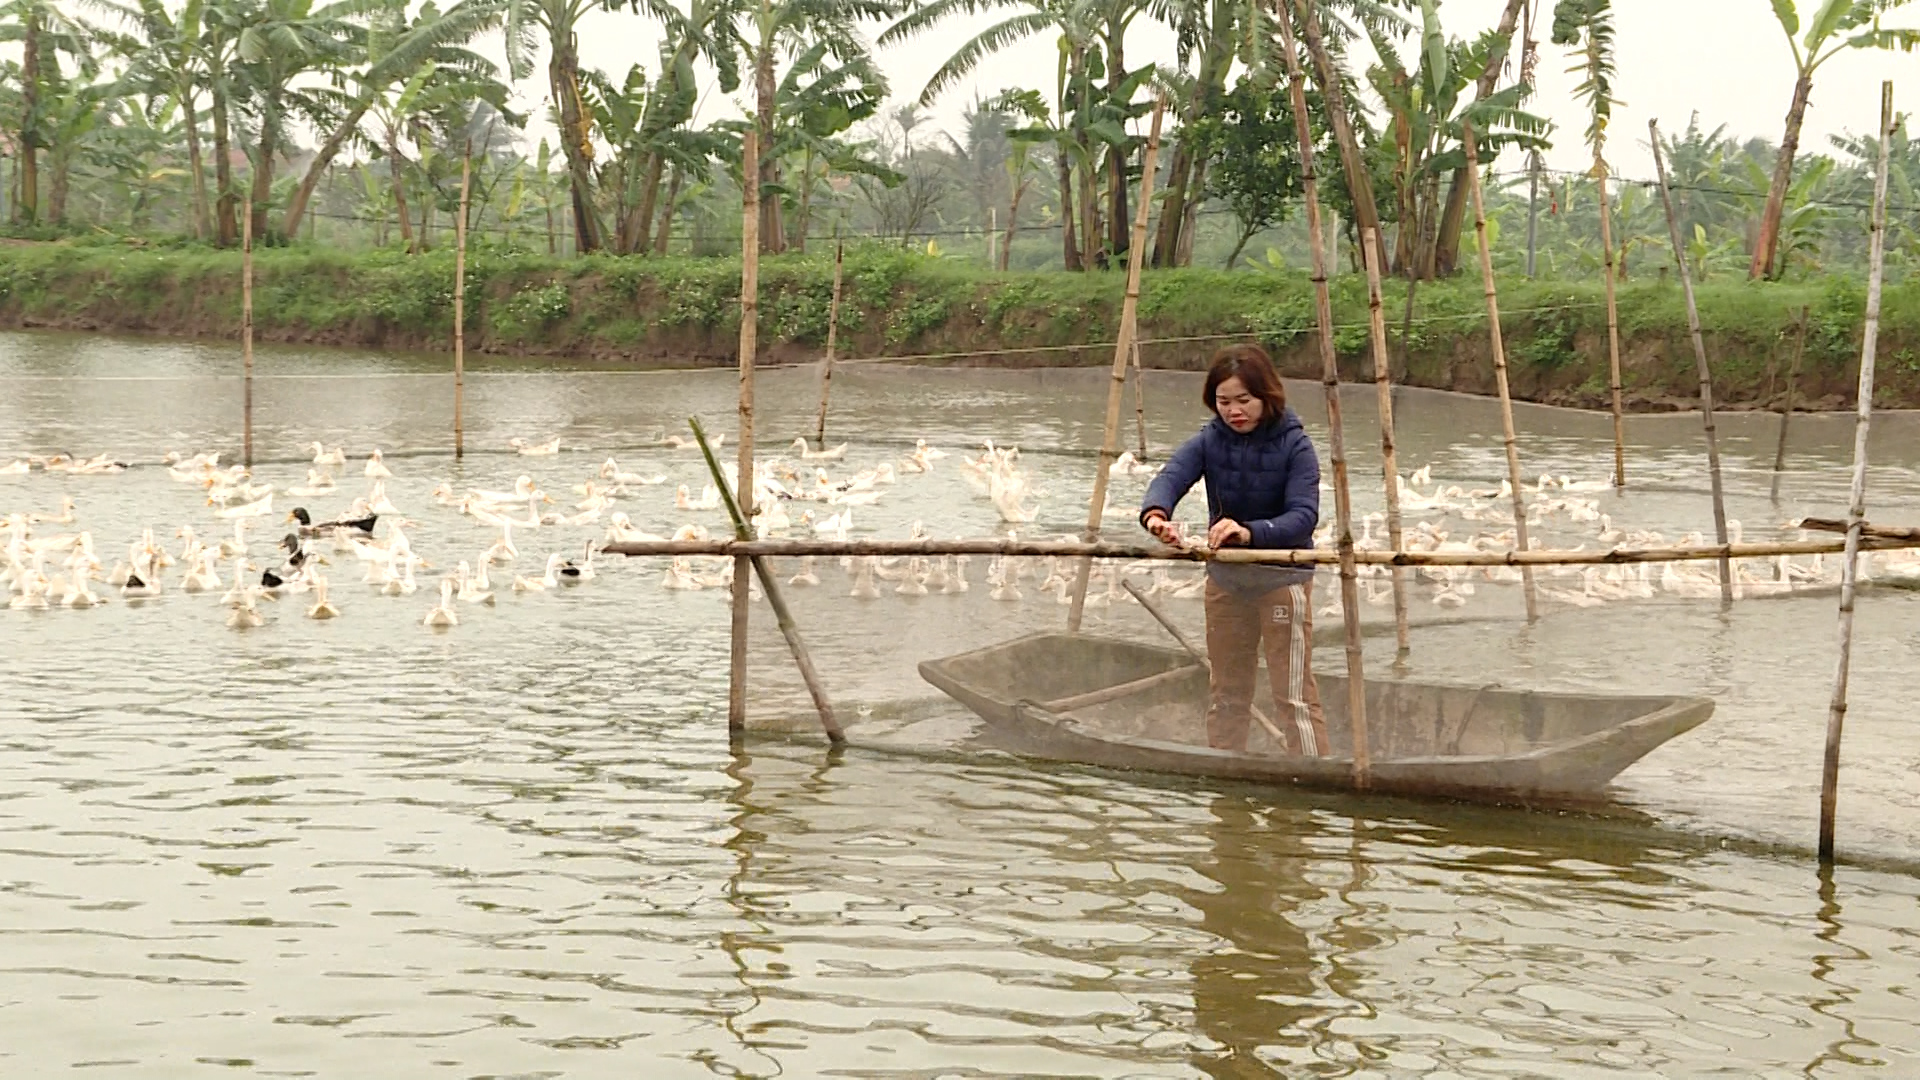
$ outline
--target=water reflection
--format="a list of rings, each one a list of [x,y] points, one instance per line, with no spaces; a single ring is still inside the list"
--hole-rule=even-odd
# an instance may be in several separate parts
[[[1336,982],[1295,921],[1297,909],[1324,895],[1310,880],[1314,857],[1301,838],[1318,831],[1305,809],[1265,809],[1242,795],[1219,795],[1208,805],[1207,850],[1193,864],[1210,882],[1210,887],[1188,892],[1188,900],[1199,912],[1198,926],[1218,939],[1190,964],[1196,1028],[1220,1048],[1200,1055],[1199,1061],[1210,1077],[1244,1077],[1279,1053],[1294,1061],[1309,1056],[1324,1036],[1317,1023],[1327,1015],[1319,984]],[[1329,942],[1347,950],[1355,942]]]

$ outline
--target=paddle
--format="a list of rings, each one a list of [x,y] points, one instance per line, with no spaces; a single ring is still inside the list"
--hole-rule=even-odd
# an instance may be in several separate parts
[[[1195,647],[1153,600],[1130,581],[1122,580],[1122,586],[1178,643],[1185,651],[1211,675],[1212,669],[1209,658]],[[1287,744],[1285,738],[1276,725],[1255,706],[1250,704],[1250,710],[1253,716],[1283,748]]]

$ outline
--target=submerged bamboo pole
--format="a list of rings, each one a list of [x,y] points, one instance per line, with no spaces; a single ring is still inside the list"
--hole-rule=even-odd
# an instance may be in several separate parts
[[[1607,164],[1596,147],[1595,158],[1595,173],[1598,186],[1601,237],[1604,255],[1603,261],[1604,289],[1607,314],[1610,386],[1614,441],[1614,485],[1618,490],[1626,486],[1624,447],[1624,421],[1623,386],[1615,276],[1614,250],[1612,245],[1610,197],[1608,187],[1609,174]]]
[[[1099,536],[1107,498],[1111,466],[1117,455],[1122,391],[1127,377],[1129,360],[1137,330],[1137,313],[1144,251],[1165,102],[1156,97],[1143,163],[1139,199],[1132,230],[1125,292],[1112,368],[1100,451],[1088,513],[1087,538],[1091,541]],[[1076,569],[1070,601],[1068,629],[1076,634],[1081,628],[1092,560],[1082,559]]]
[[[829,405],[830,383],[832,377],[837,341],[837,328],[842,297],[843,245],[840,235],[840,226],[836,223],[835,232],[834,267],[831,292],[826,347],[822,365],[821,388],[816,431],[816,439],[819,449],[825,449],[825,431]]]
[[[1392,404],[1392,388],[1388,344],[1385,327],[1381,269],[1374,230],[1366,229],[1362,231],[1361,253],[1368,279],[1370,329],[1381,438],[1387,526],[1390,546],[1395,552],[1404,547]],[[1392,574],[1392,595],[1395,619],[1397,656],[1404,659],[1410,652],[1406,572],[1396,567]]]
[[[999,536],[940,540],[710,540],[613,542],[598,548],[604,553],[635,557],[865,557],[934,557],[946,555],[1079,558],[1308,567],[1341,564],[1344,555],[1336,550],[1174,548],[1156,544],[1124,544],[1108,542],[1010,540]],[[1485,567],[1602,566],[1835,554],[1846,550],[1843,539],[1589,550],[1475,551],[1416,552],[1358,551],[1350,556],[1356,564],[1419,567]],[[1874,551],[1920,549],[1920,529],[1868,528],[1864,532],[1859,549]],[[1804,527],[1818,530],[1822,525],[1810,518]]]
[[[758,262],[760,202],[757,133],[751,130],[744,134],[742,171],[743,209],[741,320],[739,341],[738,458],[739,485],[746,497],[742,510],[750,521],[754,486],[753,453],[753,367],[757,345]],[[744,737],[746,718],[746,692],[751,562],[745,557],[737,557],[733,563],[728,724],[730,740],[737,741]]]
[[[1691,276],[1686,260],[1683,240],[1671,198],[1656,120],[1649,119],[1649,128],[1658,183],[1669,228],[1670,238],[1687,309],[1690,333],[1697,366],[1700,401],[1705,431],[1716,538],[1721,543],[1726,543],[1728,534],[1720,458],[1718,450],[1711,377]],[[1733,600],[1732,563],[1723,561],[1719,566],[1723,604]]]
[[[1463,144],[1466,152],[1468,185],[1474,213],[1478,252],[1488,316],[1492,356],[1503,420],[1503,437],[1515,523],[1516,547],[1523,552],[1531,549],[1506,361],[1483,199],[1479,177],[1477,150],[1472,124],[1463,124]],[[1527,619],[1533,622],[1538,616],[1536,586],[1530,569],[1522,569],[1523,591]]]
[[[1352,511],[1339,392],[1339,374],[1334,343],[1327,255],[1321,241],[1321,210],[1317,195],[1317,176],[1303,72],[1292,26],[1293,11],[1290,2],[1277,15],[1289,81],[1289,93],[1300,156],[1312,279],[1314,285],[1318,338],[1329,430],[1329,452],[1336,506],[1336,547],[1345,638],[1349,714],[1355,784],[1363,789],[1370,783],[1370,760],[1356,556],[1352,530]]]
[[[1140,346],[1137,336],[1131,343],[1131,358],[1130,362],[1135,392],[1136,420],[1138,451],[1138,458],[1142,461],[1146,460],[1148,450],[1145,420],[1144,391],[1144,371],[1140,356]]]
[[[1787,446],[1789,420],[1793,410],[1798,375],[1804,355],[1804,351],[1810,320],[1810,306],[1803,305],[1799,315],[1795,349],[1786,380],[1785,397],[1780,409],[1780,421],[1770,494],[1773,500],[1778,501],[1781,475],[1784,468]]]
[[[1858,387],[1853,470],[1845,547],[1842,559],[1839,607],[1839,654],[1829,714],[1823,762],[1818,849],[1821,863],[1831,865],[1835,854],[1835,826],[1841,742],[1847,708],[1856,585],[1856,565],[1864,528],[1866,483],[1877,342],[1882,294],[1890,144],[1894,136],[1893,83],[1885,80],[1882,87],[1879,151],[1873,214],[1870,227],[1869,279]]]
[[[471,179],[471,148],[469,144],[462,162],[462,175],[458,218],[456,224],[456,258],[453,302],[454,308],[454,376],[453,423],[456,461],[464,456],[464,322],[465,264]]]
[[[766,557],[751,555],[746,557],[757,575],[801,676],[812,699],[830,743],[836,746],[843,745],[846,740],[823,685]],[[735,538],[744,541],[752,539],[750,519],[743,514],[734,486],[728,484],[698,417],[689,419],[689,423],[734,526]]]
[[[250,469],[253,461],[253,312],[252,207],[250,199],[244,204],[243,229],[243,261],[242,316],[241,325],[243,360],[243,464]]]

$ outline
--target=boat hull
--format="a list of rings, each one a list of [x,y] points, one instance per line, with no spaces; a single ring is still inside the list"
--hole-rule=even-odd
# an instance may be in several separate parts
[[[1085,635],[1043,634],[920,665],[923,676],[987,720],[993,741],[1020,754],[1107,767],[1341,789],[1356,787],[1344,675],[1317,674],[1334,752],[1322,759],[1287,755],[1259,724],[1244,753],[1205,746],[1206,672],[1180,651]],[[1370,765],[1366,785],[1373,790],[1498,801],[1581,802],[1601,800],[1614,777],[1655,748],[1706,721],[1714,711],[1711,699],[1679,696],[1562,694],[1396,680],[1367,680]]]

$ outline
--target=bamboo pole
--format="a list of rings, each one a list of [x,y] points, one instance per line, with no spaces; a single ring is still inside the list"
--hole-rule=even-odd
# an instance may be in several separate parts
[[[1135,392],[1136,422],[1138,449],[1138,457],[1142,462],[1146,459],[1148,450],[1145,420],[1144,393],[1144,373],[1140,355],[1140,344],[1137,337],[1131,342],[1131,367]]]
[[[846,739],[794,619],[786,603],[777,579],[764,556],[747,556],[760,582],[831,744],[837,746],[845,745]],[[733,524],[736,539],[746,541],[752,538],[749,519],[743,514],[734,487],[728,484],[698,417],[688,420]]]
[[[1463,124],[1463,144],[1466,152],[1468,185],[1474,211],[1477,244],[1488,316],[1492,356],[1502,413],[1504,444],[1515,523],[1517,549],[1524,551],[1531,550],[1526,513],[1502,330],[1481,186],[1475,137],[1471,124]],[[1522,573],[1526,615],[1530,622],[1538,618],[1536,587],[1531,570],[1523,568]]]
[[[825,449],[825,431],[829,405],[830,383],[832,377],[837,341],[837,328],[842,297],[843,245],[840,235],[840,225],[835,223],[835,252],[826,346],[822,369],[820,398],[816,431],[816,439],[819,449]]]
[[[1336,556],[1338,561],[1348,683],[1348,703],[1355,784],[1364,789],[1370,782],[1370,759],[1364,679],[1364,661],[1350,492],[1339,391],[1339,373],[1333,339],[1333,320],[1328,279],[1328,257],[1321,241],[1321,209],[1317,194],[1317,176],[1303,72],[1292,26],[1293,12],[1289,3],[1277,17],[1289,80],[1289,93],[1301,163],[1306,222],[1329,432],[1329,453],[1336,504]]]
[[[250,469],[253,462],[253,288],[252,231],[251,226],[252,208],[250,199],[244,203],[243,232],[242,346],[243,356],[243,464]]]
[[[1690,333],[1698,371],[1700,401],[1705,429],[1716,539],[1724,545],[1728,536],[1721,466],[1718,448],[1710,371],[1690,273],[1686,260],[1683,241],[1671,198],[1656,120],[1649,119],[1649,128],[1657,177],[1669,228],[1670,238],[1687,308]],[[1731,562],[1722,562],[1719,566],[1723,604],[1733,600],[1733,579]]]
[[[1610,200],[1608,189],[1608,166],[1596,149],[1595,170],[1598,185],[1601,239],[1604,253],[1603,268],[1608,331],[1610,388],[1614,438],[1614,487],[1622,490],[1626,485],[1624,445],[1624,421],[1623,386],[1615,275],[1614,251],[1612,246]]]
[[[1124,544],[1109,542],[1009,540],[998,536],[941,540],[710,540],[613,542],[599,548],[604,553],[635,557],[864,557],[935,557],[945,555],[1081,558],[1308,567],[1340,564],[1344,556],[1336,550],[1230,549],[1173,548],[1155,544]],[[1492,567],[1603,566],[1834,554],[1845,551],[1845,539],[1808,541],[1775,541],[1592,550],[1473,551],[1419,552],[1358,551],[1351,555],[1356,564],[1417,567]],[[1860,549],[1874,551],[1920,549],[1920,529],[1867,528]],[[1821,526],[1810,518],[1805,527],[1815,530]]]
[[[1388,343],[1385,326],[1381,271],[1375,230],[1366,229],[1362,231],[1361,253],[1368,280],[1370,329],[1381,440],[1387,524],[1390,548],[1397,551],[1404,547],[1392,404],[1392,386]],[[1392,574],[1392,593],[1395,621],[1397,657],[1404,659],[1410,652],[1406,572],[1396,567]]]
[[[462,162],[462,174],[459,215],[456,225],[456,255],[454,297],[454,382],[453,423],[456,461],[464,456],[464,321],[465,267],[471,174],[471,148],[469,144]]]
[[[753,456],[753,367],[757,345],[758,273],[760,201],[757,132],[750,130],[744,134],[742,171],[743,209],[741,319],[739,343],[738,472],[740,488],[745,494],[744,514],[751,520],[754,485]],[[746,691],[749,615],[750,559],[736,556],[733,565],[730,649],[729,705],[728,720],[730,740],[736,743],[744,737],[746,718]]]
[[[1882,83],[1879,153],[1873,214],[1870,227],[1869,279],[1858,387],[1853,470],[1845,547],[1842,559],[1839,610],[1839,654],[1830,708],[1823,763],[1818,850],[1821,864],[1832,865],[1835,854],[1835,829],[1841,741],[1848,704],[1847,695],[1851,659],[1858,553],[1862,540],[1875,366],[1882,294],[1890,144],[1894,136],[1893,85],[1890,80]]]
[[[1778,501],[1781,475],[1784,468],[1787,446],[1789,420],[1794,407],[1794,397],[1797,386],[1797,377],[1801,366],[1810,320],[1810,307],[1803,305],[1799,316],[1795,349],[1787,377],[1785,397],[1780,410],[1780,423],[1773,469],[1770,497]]]
[[[1156,98],[1143,163],[1139,200],[1132,228],[1125,293],[1111,372],[1101,446],[1088,513],[1087,539],[1099,537],[1108,492],[1110,467],[1117,454],[1122,391],[1127,377],[1129,359],[1137,332],[1137,315],[1144,250],[1165,106],[1164,98]],[[1081,629],[1092,560],[1080,560],[1072,586],[1068,623],[1069,632],[1076,633]]]

